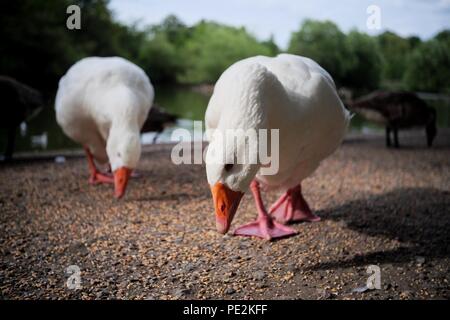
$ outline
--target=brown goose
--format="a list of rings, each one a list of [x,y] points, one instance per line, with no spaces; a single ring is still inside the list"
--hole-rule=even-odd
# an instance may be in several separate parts
[[[0,118],[0,128],[5,129],[8,135],[6,149],[4,155],[4,160],[10,160],[14,151],[15,145],[16,132],[17,128],[22,122],[30,119],[38,113],[42,109],[43,101],[41,94],[36,90],[12,78],[5,76],[0,76],[0,85],[1,107],[2,116]]]
[[[399,148],[398,135],[398,130],[401,129],[416,127],[426,127],[427,145],[431,146],[434,139],[437,133],[436,124],[436,110],[430,107],[414,93],[405,91],[401,92],[377,91],[362,97],[349,104],[349,108],[353,111],[359,114],[368,120],[385,126],[386,130],[386,145],[391,147],[391,140],[390,136],[392,130],[394,138],[394,146]]]

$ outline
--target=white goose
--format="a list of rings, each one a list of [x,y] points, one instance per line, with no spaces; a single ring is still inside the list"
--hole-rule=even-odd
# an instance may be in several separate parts
[[[273,175],[262,175],[261,164],[219,164],[206,161],[207,176],[211,189],[215,206],[217,230],[221,233],[227,232],[244,192],[250,187],[256,202],[258,219],[235,230],[234,235],[254,236],[269,239],[296,234],[295,230],[284,225],[289,222],[298,221],[317,221],[321,219],[312,213],[301,192],[301,181],[311,174],[319,165],[322,160],[334,152],[340,144],[346,132],[350,118],[349,112],[345,109],[337,94],[334,82],[329,74],[315,62],[308,58],[286,54],[281,54],[273,58],[258,56],[242,60],[229,67],[218,80],[208,106],[205,117],[207,129],[214,129],[224,134],[227,129],[279,129],[279,171]],[[237,152],[245,147],[243,138],[231,147],[224,148],[228,143],[213,134],[208,134],[209,143],[206,157],[212,150],[223,149],[226,156],[232,159]],[[281,189],[285,192],[277,202],[267,211],[262,202],[260,192],[260,185],[269,189]]]
[[[154,90],[150,81],[143,70],[134,64],[122,58],[116,57],[89,57],[81,60],[72,66],[60,80],[55,103],[57,121],[67,136],[83,145],[87,156],[90,173],[89,183],[115,183],[115,196],[119,198],[123,196],[131,171],[136,167],[139,160],[141,151],[140,138],[140,130],[148,114],[153,102]],[[101,164],[110,164],[114,177],[100,172],[95,165],[94,159]]]

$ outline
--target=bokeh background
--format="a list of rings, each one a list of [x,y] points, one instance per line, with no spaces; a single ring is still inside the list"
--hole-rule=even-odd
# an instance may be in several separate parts
[[[336,1],[314,0],[134,0],[15,0],[0,2],[0,75],[9,76],[37,89],[43,94],[45,103],[40,113],[17,127],[16,151],[11,161],[0,162],[0,299],[446,299],[450,299],[450,114],[450,0],[354,0]],[[175,165],[171,160],[170,134],[176,127],[191,128],[194,120],[202,120],[215,81],[229,65],[240,59],[259,54],[274,56],[282,51],[308,56],[316,60],[332,74],[345,103],[377,90],[406,90],[416,93],[437,111],[438,134],[432,147],[427,147],[424,128],[400,131],[400,148],[385,148],[384,129],[357,116],[352,118],[350,131],[336,152],[302,183],[302,191],[312,210],[323,219],[320,223],[302,223],[292,225],[299,233],[294,237],[272,242],[220,234],[215,231],[214,209],[204,165]],[[156,103],[165,111],[178,116],[177,122],[158,136],[157,144],[144,146],[138,169],[140,177],[130,180],[126,196],[120,200],[114,199],[112,185],[89,185],[87,166],[81,147],[65,137],[55,120],[54,99],[59,79],[73,63],[84,57],[120,55],[141,66],[150,77],[156,89]],[[240,205],[232,228],[255,219],[255,207],[251,195],[246,195]],[[12,124],[7,112],[15,109],[0,96],[0,160],[7,139],[3,125]],[[68,30],[66,7],[75,3],[81,7],[81,30]],[[371,290],[366,286],[369,265],[380,266],[382,289]],[[73,290],[67,285],[70,275],[66,268],[76,265],[81,271],[82,290]],[[380,29],[369,29],[366,23],[370,4],[380,7]],[[276,192],[263,192],[264,203],[270,205],[281,195]],[[152,132],[141,135],[143,142],[152,144]],[[413,110],[410,114],[423,118],[421,111]]]
[[[46,107],[35,119],[18,129],[16,152],[75,148],[75,144],[65,137],[55,122],[53,102],[59,79],[74,62],[86,56],[122,56],[141,66],[150,77],[156,88],[156,103],[179,118],[175,127],[191,128],[193,120],[202,120],[213,84],[227,67],[238,60],[258,54],[272,56],[282,52],[287,52],[312,57],[331,73],[341,91],[354,98],[378,89],[399,90],[405,89],[416,92],[437,110],[439,127],[449,127],[450,88],[450,2],[445,0],[427,1],[343,1],[336,4],[324,1],[215,1],[91,0],[69,1],[22,0],[2,2],[0,12],[0,74],[12,77],[39,90],[45,95]],[[66,26],[67,8],[72,3],[81,7],[81,30],[68,30]],[[370,29],[366,24],[368,17],[367,8],[373,4],[379,6],[381,15],[380,29]],[[364,133],[381,129],[356,116],[352,122],[352,129]],[[168,142],[173,127],[168,129],[158,138],[158,142]],[[0,147],[2,151],[6,143],[6,134],[0,136]],[[144,142],[153,140],[143,137]]]

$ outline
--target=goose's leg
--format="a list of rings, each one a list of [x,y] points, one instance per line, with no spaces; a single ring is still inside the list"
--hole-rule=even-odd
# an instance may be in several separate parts
[[[158,136],[159,136],[159,132],[156,132],[155,135],[152,140],[152,144],[156,144]]]
[[[303,196],[301,189],[301,184],[295,187],[290,189],[277,200],[270,208],[269,212],[278,222],[283,223],[306,221],[313,222],[320,221],[320,217],[313,214],[309,206]]]
[[[253,236],[263,238],[267,240],[272,240],[270,239],[285,237],[293,235],[297,233],[296,230],[283,225],[273,220],[268,214],[266,210],[262,201],[259,187],[259,183],[257,181],[253,181],[250,187],[255,200],[256,205],[258,213],[258,217],[256,221],[250,223],[239,227],[234,231],[234,235],[249,236]]]
[[[15,148],[16,134],[16,126],[12,126],[8,128],[8,133],[6,150],[4,155],[4,159],[7,161],[11,160]]]
[[[93,184],[104,183],[114,183],[114,178],[113,176],[109,176],[106,174],[101,173],[97,168],[94,161],[92,154],[88,148],[84,147],[85,152],[87,157],[89,170],[90,172],[89,183]]]
[[[391,145],[390,133],[391,131],[389,126],[386,126],[386,146],[388,147],[392,146]]]
[[[396,127],[394,127],[394,144],[395,148],[399,148],[398,133],[398,128]]]

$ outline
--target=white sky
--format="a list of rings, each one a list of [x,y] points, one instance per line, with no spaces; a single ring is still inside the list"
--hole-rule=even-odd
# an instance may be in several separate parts
[[[125,23],[132,23],[138,21],[143,25],[158,23],[169,14],[175,14],[186,24],[191,25],[203,19],[212,20],[234,26],[244,26],[261,40],[266,39],[273,34],[278,45],[285,50],[292,31],[298,30],[302,21],[307,18],[322,20],[328,19],[336,23],[345,33],[352,28],[371,34],[378,34],[380,30],[370,30],[365,26],[368,15],[366,11],[369,5],[376,5],[381,9],[381,32],[386,29],[391,30],[403,36],[417,35],[424,39],[431,37],[439,31],[445,28],[450,28],[450,0],[339,0],[334,1],[320,0],[111,0],[109,5],[118,19]]]

